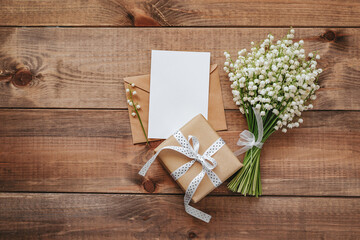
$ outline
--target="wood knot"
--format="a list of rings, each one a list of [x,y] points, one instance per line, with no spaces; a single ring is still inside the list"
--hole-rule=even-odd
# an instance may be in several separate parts
[[[154,192],[156,187],[154,183],[150,180],[148,179],[149,180],[145,180],[142,185],[143,185],[144,188],[147,192],[152,193]]]
[[[193,239],[197,237],[196,233],[192,232],[194,231],[189,231],[188,233],[188,237],[189,239]]]
[[[128,16],[133,23],[134,26],[146,27],[149,26],[160,26],[160,25],[156,20],[149,16],[142,10],[138,9],[134,9],[131,13],[128,13]]]
[[[33,74],[27,69],[20,69],[13,75],[12,80],[11,80],[14,85],[20,87],[27,86],[33,79]]]
[[[329,30],[322,35],[321,36],[322,38],[328,41],[334,41],[336,38],[336,33],[333,31]]]

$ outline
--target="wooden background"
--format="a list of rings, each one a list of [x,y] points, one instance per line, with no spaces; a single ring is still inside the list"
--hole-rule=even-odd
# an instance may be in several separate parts
[[[105,0],[0,0],[0,239],[291,239],[360,239],[360,1],[350,0],[239,1],[191,0],[139,0],[135,1]],[[249,47],[250,41],[260,41],[270,32],[279,38],[287,32],[289,26],[296,28],[296,40],[305,39],[307,50],[318,50],[322,58],[318,63],[324,70],[320,78],[320,89],[312,111],[304,113],[304,125],[287,133],[275,133],[264,146],[261,161],[263,196],[259,198],[243,197],[229,192],[224,184],[195,206],[214,216],[208,225],[186,214],[183,208],[183,193],[161,166],[156,161],[145,179],[136,174],[152,153],[152,148],[132,144],[123,86],[123,77],[150,73],[150,49],[211,51],[211,62],[222,66],[224,49],[234,54],[240,49]],[[234,151],[238,134],[246,128],[244,118],[237,110],[231,99],[229,83],[224,73],[220,75],[228,128],[220,134]]]

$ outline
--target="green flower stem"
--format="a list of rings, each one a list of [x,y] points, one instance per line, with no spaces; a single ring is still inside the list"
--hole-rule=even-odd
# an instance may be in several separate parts
[[[254,147],[245,153],[245,156],[243,162],[243,166],[231,181],[229,182],[228,187],[231,191],[240,193],[244,195],[249,195],[258,197],[262,194],[261,185],[260,162],[261,149]],[[264,133],[262,143],[264,143],[273,132],[275,132],[274,125],[275,127],[278,117],[270,112],[267,112],[265,116],[263,117],[263,121],[267,123],[264,127]],[[249,108],[248,121],[249,125],[248,127],[251,132],[257,137],[258,133],[258,128],[256,118],[253,110]]]
[[[137,116],[141,125],[142,130],[144,134],[146,140],[146,144],[149,145],[149,143],[146,132],[144,128],[143,124],[137,109],[136,110],[136,106],[134,109]]]
[[[240,171],[236,175],[232,181],[228,184],[229,189],[234,192],[239,192],[246,196],[246,195],[261,196],[260,168],[259,170],[260,154],[261,150],[255,147],[251,148],[245,156],[244,161],[244,165]]]
[[[136,105],[134,101],[133,100],[133,94],[131,89],[129,85],[129,98],[132,104],[133,104],[132,106],[138,118],[144,135],[146,140],[146,144],[149,145],[149,143],[147,135],[145,130],[139,113],[136,107]]]

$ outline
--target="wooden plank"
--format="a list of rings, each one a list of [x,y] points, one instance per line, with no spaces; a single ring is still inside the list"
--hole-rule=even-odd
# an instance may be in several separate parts
[[[150,73],[150,49],[159,49],[195,51],[211,51],[211,62],[217,64],[221,67],[224,61],[223,50],[228,50],[235,54],[238,50],[249,46],[250,41],[258,41],[262,39],[270,32],[279,37],[286,33],[287,29],[270,29],[206,28],[186,29],[176,28],[148,29],[144,28],[130,29],[104,28],[100,29],[88,28],[1,28],[0,33],[1,44],[0,55],[0,69],[2,73],[0,84],[0,107],[41,108],[122,108],[126,107],[122,77]],[[315,103],[315,108],[325,110],[360,110],[360,94],[360,69],[358,63],[360,59],[360,29],[297,29],[297,37],[306,39],[306,48],[319,51],[322,57],[319,64],[324,70],[320,78],[321,89],[318,93],[319,97]],[[224,72],[220,70],[225,109],[232,109],[237,108],[233,102],[228,80]]]
[[[284,0],[270,1],[263,0],[253,1],[234,0],[236,1],[193,0],[183,1],[179,0],[157,1],[149,1],[141,0],[133,1],[89,0],[85,1],[77,0],[66,0],[62,1],[50,0],[43,1],[17,0],[3,0],[0,10],[1,17],[0,26],[359,26],[360,20],[360,2],[348,0],[344,1],[337,0],[325,1],[297,0],[293,1]]]
[[[357,239],[360,233],[360,209],[359,198],[333,198],[271,197],[252,198],[238,197],[207,197],[194,206],[212,215],[209,225],[188,215],[184,210],[182,196],[165,196],[98,194],[17,194],[1,193],[0,198],[0,204],[3,208],[0,214],[0,239],[31,239],[161,239],[189,239],[193,238],[206,239],[277,239]]]
[[[128,116],[125,110],[0,110],[0,191],[91,192],[136,193],[171,193],[182,194],[181,190],[156,160],[145,179],[136,174],[141,167],[152,155],[152,150],[142,145],[132,145]],[[304,114],[304,123],[300,128],[290,130],[287,134],[275,133],[264,146],[261,159],[263,194],[268,195],[358,196],[360,192],[359,164],[360,154],[360,111],[311,111]],[[239,133],[246,128],[244,117],[237,111],[227,110],[226,115],[229,131],[220,133],[233,151],[237,148],[236,143]],[[216,194],[229,194],[225,183],[212,193]]]

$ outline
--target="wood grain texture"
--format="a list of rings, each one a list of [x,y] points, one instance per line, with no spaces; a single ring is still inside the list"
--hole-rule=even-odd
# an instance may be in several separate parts
[[[139,195],[91,194],[17,194],[1,193],[0,198],[0,205],[4,207],[0,214],[0,239],[126,239],[274,239],[357,239],[360,233],[360,209],[359,198],[311,198],[283,197],[263,197],[258,199],[241,197],[208,197],[194,205],[213,216],[209,224],[203,222],[190,216],[184,211],[183,200],[182,196],[153,196]]]
[[[0,239],[220,239],[360,239],[360,66],[360,2],[352,0],[293,0],[254,1],[176,0],[0,0]],[[264,146],[261,158],[261,171],[264,196],[260,198],[242,197],[227,190],[225,183],[194,206],[214,216],[208,225],[186,214],[183,207],[183,192],[156,160],[145,179],[136,173],[152,155],[152,150],[159,142],[152,143],[151,147],[132,145],[130,128],[123,88],[123,77],[150,73],[150,49],[197,51],[211,51],[211,63],[222,65],[224,60],[222,52],[226,50],[234,54],[240,49],[250,47],[250,42],[262,40],[269,32],[278,38],[287,32],[288,25],[296,27],[296,40],[304,39],[306,51],[317,50],[323,58],[318,63],[324,71],[320,78],[320,88],[314,110],[303,114],[304,122],[300,128],[290,130],[287,134],[275,133]],[[246,128],[245,120],[233,104],[228,79],[220,69],[220,76],[228,129],[220,134],[233,151],[240,132]],[[138,26],[150,26],[156,28],[142,28]],[[67,26],[57,28],[43,26]]]
[[[52,0],[35,1],[25,0],[2,0],[0,11],[1,17],[0,26],[129,26],[248,26],[359,26],[360,20],[360,2],[351,0],[342,1],[338,0],[325,1],[299,0],[294,1],[286,0],[267,1],[263,0],[251,1],[237,0],[233,1],[203,0],[153,0],[149,1],[143,0],[66,0],[62,1]]]
[[[123,77],[150,73],[150,57],[151,49],[207,51],[211,51],[211,62],[222,66],[224,61],[223,50],[228,50],[236,55],[237,50],[247,47],[252,40],[259,41],[271,32],[279,37],[286,33],[286,29],[244,29],[202,28],[190,29],[172,28],[130,29],[48,28],[2,28],[0,32],[0,38],[2,42],[0,49],[0,69],[1,73],[0,90],[0,107],[43,108],[126,108],[123,84]],[[360,110],[360,70],[358,62],[360,61],[360,29],[297,29],[298,39],[302,38],[306,40],[306,49],[317,50],[322,57],[318,64],[325,70],[320,77],[320,88],[317,100],[314,104],[316,109],[329,110]],[[223,71],[220,72],[225,109],[235,109],[230,92],[229,82]]]
[[[173,193],[182,194],[181,190],[156,160],[145,179],[137,174],[141,167],[152,155],[152,150],[142,145],[132,145],[130,126],[126,110],[0,110],[0,117],[0,191],[89,192],[130,193]],[[261,159],[263,195],[303,195],[326,196],[360,196],[360,113],[356,111],[312,111],[304,113],[304,123],[300,128],[290,130],[287,134],[275,133],[264,146]],[[233,150],[237,149],[236,143],[239,133],[246,128],[245,120],[238,111],[226,110],[228,131],[219,133]],[[225,183],[211,194],[217,195],[230,194]]]

